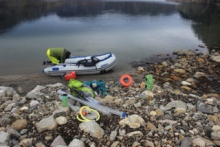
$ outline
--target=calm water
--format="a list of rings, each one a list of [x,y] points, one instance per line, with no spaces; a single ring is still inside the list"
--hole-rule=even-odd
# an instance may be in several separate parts
[[[191,5],[183,5],[162,1],[103,1],[91,0],[69,1],[40,1],[36,2],[28,0],[21,1],[0,1],[0,75],[29,74],[40,73],[44,67],[41,62],[47,59],[46,52],[47,48],[54,47],[63,47],[71,51],[73,55],[90,55],[99,54],[107,52],[113,52],[118,59],[118,63],[114,69],[115,72],[130,70],[130,62],[140,60],[161,53],[171,53],[176,49],[199,49],[206,54],[212,49],[219,49],[220,41],[220,8],[215,6]],[[197,47],[204,44],[205,48]]]

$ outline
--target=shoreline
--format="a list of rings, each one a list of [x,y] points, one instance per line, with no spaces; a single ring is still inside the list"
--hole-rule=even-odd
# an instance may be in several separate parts
[[[44,86],[38,86],[21,98],[19,94],[11,87],[0,87],[2,97],[0,110],[1,138],[5,137],[4,144],[13,146],[18,144],[24,146],[31,146],[37,144],[43,146],[56,146],[61,144],[56,140],[62,140],[62,145],[72,147],[79,142],[82,147],[89,146],[101,146],[105,145],[110,146],[161,146],[161,144],[166,144],[170,146],[198,146],[202,145],[219,146],[220,108],[220,51],[214,52],[207,55],[199,54],[191,50],[180,50],[172,53],[178,55],[174,60],[168,59],[160,63],[152,63],[147,68],[143,67],[139,67],[133,72],[129,73],[135,82],[129,87],[123,87],[117,80],[119,77],[111,73],[98,76],[106,81],[106,92],[109,94],[102,97],[98,94],[95,99],[106,106],[126,113],[127,117],[123,118],[117,112],[117,115],[107,115],[99,109],[100,116],[100,120],[94,121],[81,122],[78,120],[78,110],[83,106],[76,102],[69,101],[75,108],[63,107],[57,98],[59,97],[58,90],[67,88],[66,84],[60,84],[56,82],[58,77],[51,77],[50,80],[55,79],[56,84],[51,84]],[[36,75],[28,77],[24,76],[19,79],[21,83],[26,84],[30,87],[30,81],[36,84],[43,82],[50,82],[39,76]],[[153,78],[153,85],[146,81],[142,82],[146,74],[152,74]],[[92,76],[78,77],[77,80],[91,80]],[[15,134],[19,134],[11,139]],[[60,78],[64,83],[66,81]],[[108,81],[113,79],[117,81]],[[15,80],[12,77],[11,81]]]

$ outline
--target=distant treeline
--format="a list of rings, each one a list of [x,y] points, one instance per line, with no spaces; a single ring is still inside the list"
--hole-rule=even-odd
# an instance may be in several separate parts
[[[166,1],[171,1],[185,3],[198,3],[211,4],[220,4],[220,0],[168,0]]]

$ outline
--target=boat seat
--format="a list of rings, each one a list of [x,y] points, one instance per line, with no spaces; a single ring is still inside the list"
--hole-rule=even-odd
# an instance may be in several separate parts
[[[94,57],[93,55],[91,58],[92,59],[87,59],[79,60],[77,63],[78,66],[82,65],[81,64],[85,66],[86,67],[91,66],[95,66],[100,60],[99,59]]]

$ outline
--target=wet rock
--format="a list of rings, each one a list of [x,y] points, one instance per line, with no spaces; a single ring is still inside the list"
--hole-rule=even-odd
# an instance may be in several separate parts
[[[189,56],[194,56],[196,54],[195,51],[191,50],[176,50],[172,53],[180,56],[186,55]]]
[[[57,124],[53,117],[54,116],[50,116],[48,117],[43,119],[39,122],[35,124],[36,127],[38,132],[40,133],[46,130],[52,130],[56,128],[57,126]]]
[[[0,131],[0,144],[6,144],[7,145],[10,138],[10,134],[6,132],[2,131]]]
[[[16,120],[16,121],[12,123],[11,128],[15,129],[15,130],[19,131],[25,128],[26,128],[27,124],[27,120],[25,119],[18,119],[20,120]]]
[[[139,128],[140,126],[145,124],[145,122],[143,118],[137,115],[132,115],[120,121],[119,124],[123,126],[127,125],[131,128]]]
[[[88,133],[90,133],[91,136],[98,138],[102,138],[104,134],[104,130],[94,121],[92,121],[94,120],[82,123],[79,125],[80,129]]]
[[[67,146],[63,138],[59,135],[60,136],[58,136],[55,138],[50,146],[51,147],[57,147],[58,145]]]

